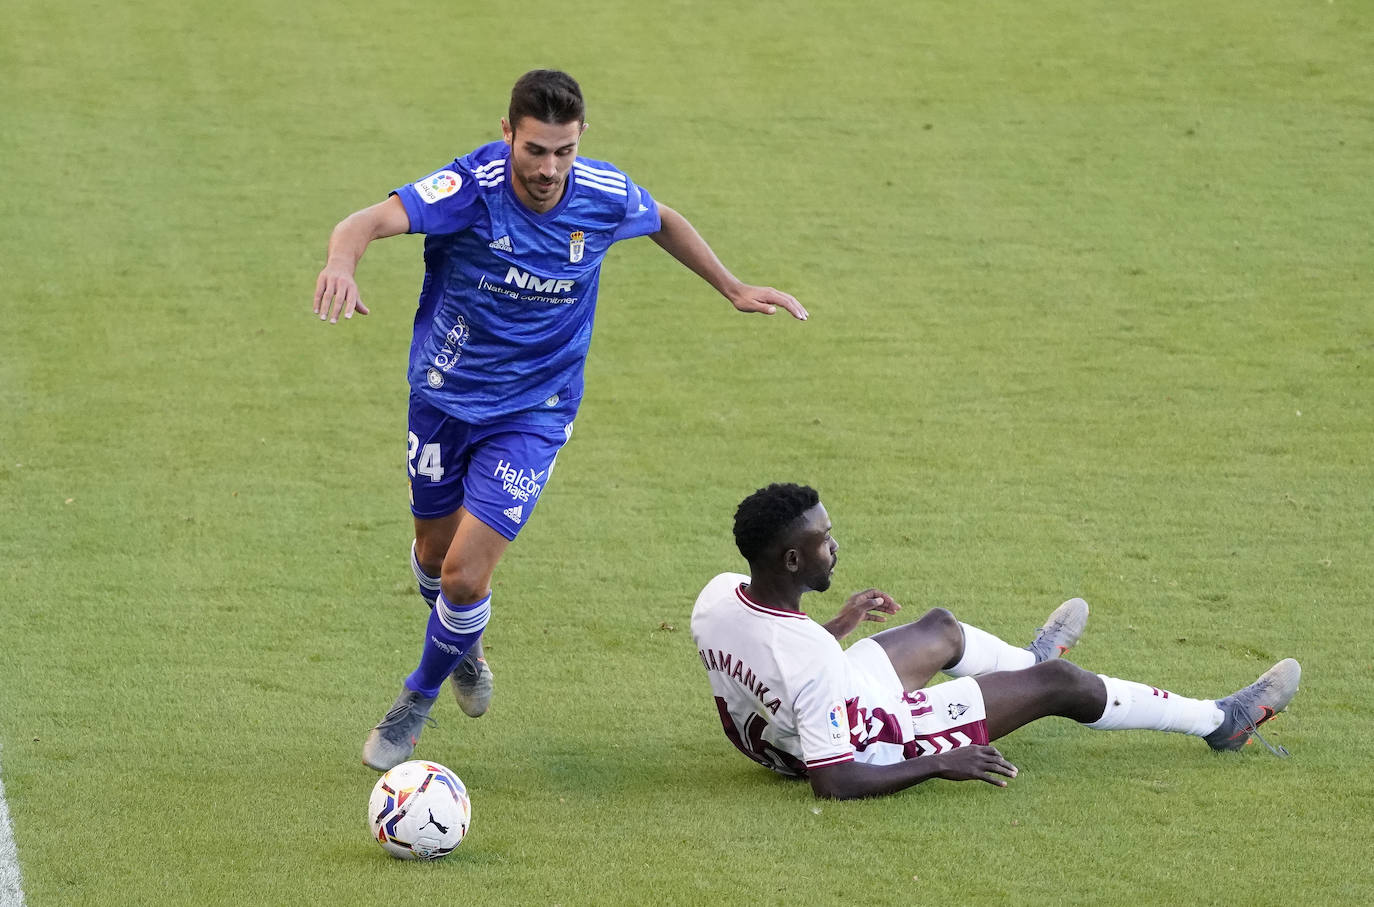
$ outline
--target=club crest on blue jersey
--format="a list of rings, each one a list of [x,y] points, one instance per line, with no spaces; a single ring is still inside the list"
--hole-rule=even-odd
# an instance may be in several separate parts
[[[577,263],[581,261],[584,255],[585,237],[584,231],[579,230],[570,233],[569,261],[572,263]]]
[[[426,204],[432,204],[457,192],[461,186],[461,177],[456,173],[450,170],[442,170],[413,184],[416,190]]]

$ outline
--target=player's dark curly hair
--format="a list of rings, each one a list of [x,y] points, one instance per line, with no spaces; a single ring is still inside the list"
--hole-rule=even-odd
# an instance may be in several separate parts
[[[528,116],[545,123],[562,124],[575,121],[580,123],[585,122],[585,110],[583,98],[579,85],[571,76],[561,70],[540,70],[527,71],[513,86],[508,113],[508,121],[514,129],[521,118]]]
[[[737,547],[743,557],[752,564],[762,558],[769,548],[778,543],[805,512],[819,503],[819,494],[811,487],[789,483],[774,483],[751,494],[739,504],[734,517],[734,535]]]

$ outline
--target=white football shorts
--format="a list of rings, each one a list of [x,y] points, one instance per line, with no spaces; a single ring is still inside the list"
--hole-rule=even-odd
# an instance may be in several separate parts
[[[959,678],[914,691],[906,692],[882,645],[867,637],[844,650],[859,690],[859,703],[864,712],[868,732],[856,747],[855,760],[877,764],[890,764],[906,759],[943,752],[962,746],[987,744],[986,713],[981,690],[974,677]]]

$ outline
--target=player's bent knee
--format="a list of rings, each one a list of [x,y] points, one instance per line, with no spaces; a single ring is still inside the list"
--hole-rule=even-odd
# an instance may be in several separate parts
[[[963,646],[963,631],[953,613],[946,609],[937,607],[930,610],[916,622],[921,626],[923,634],[936,634],[950,646],[951,657],[956,656]]]
[[[458,566],[451,566],[446,563],[441,575],[441,590],[448,601],[455,604],[469,604],[477,601],[486,596],[488,592],[489,576],[483,573]]]
[[[942,607],[937,607],[931,609],[917,621],[934,630],[938,630],[944,633],[960,634],[959,624],[952,612]]]

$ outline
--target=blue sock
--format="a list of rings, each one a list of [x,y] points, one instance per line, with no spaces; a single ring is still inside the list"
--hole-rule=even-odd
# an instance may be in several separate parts
[[[432,609],[440,593],[440,578],[431,576],[426,573],[419,563],[415,553],[416,545],[413,540],[411,552],[411,563],[413,572],[416,578],[419,592]]]
[[[453,605],[440,593],[428,621],[424,646],[418,668],[405,680],[405,687],[431,698],[437,696],[444,680],[452,673],[468,650],[478,639],[489,619],[491,594],[473,604],[461,606]]]

